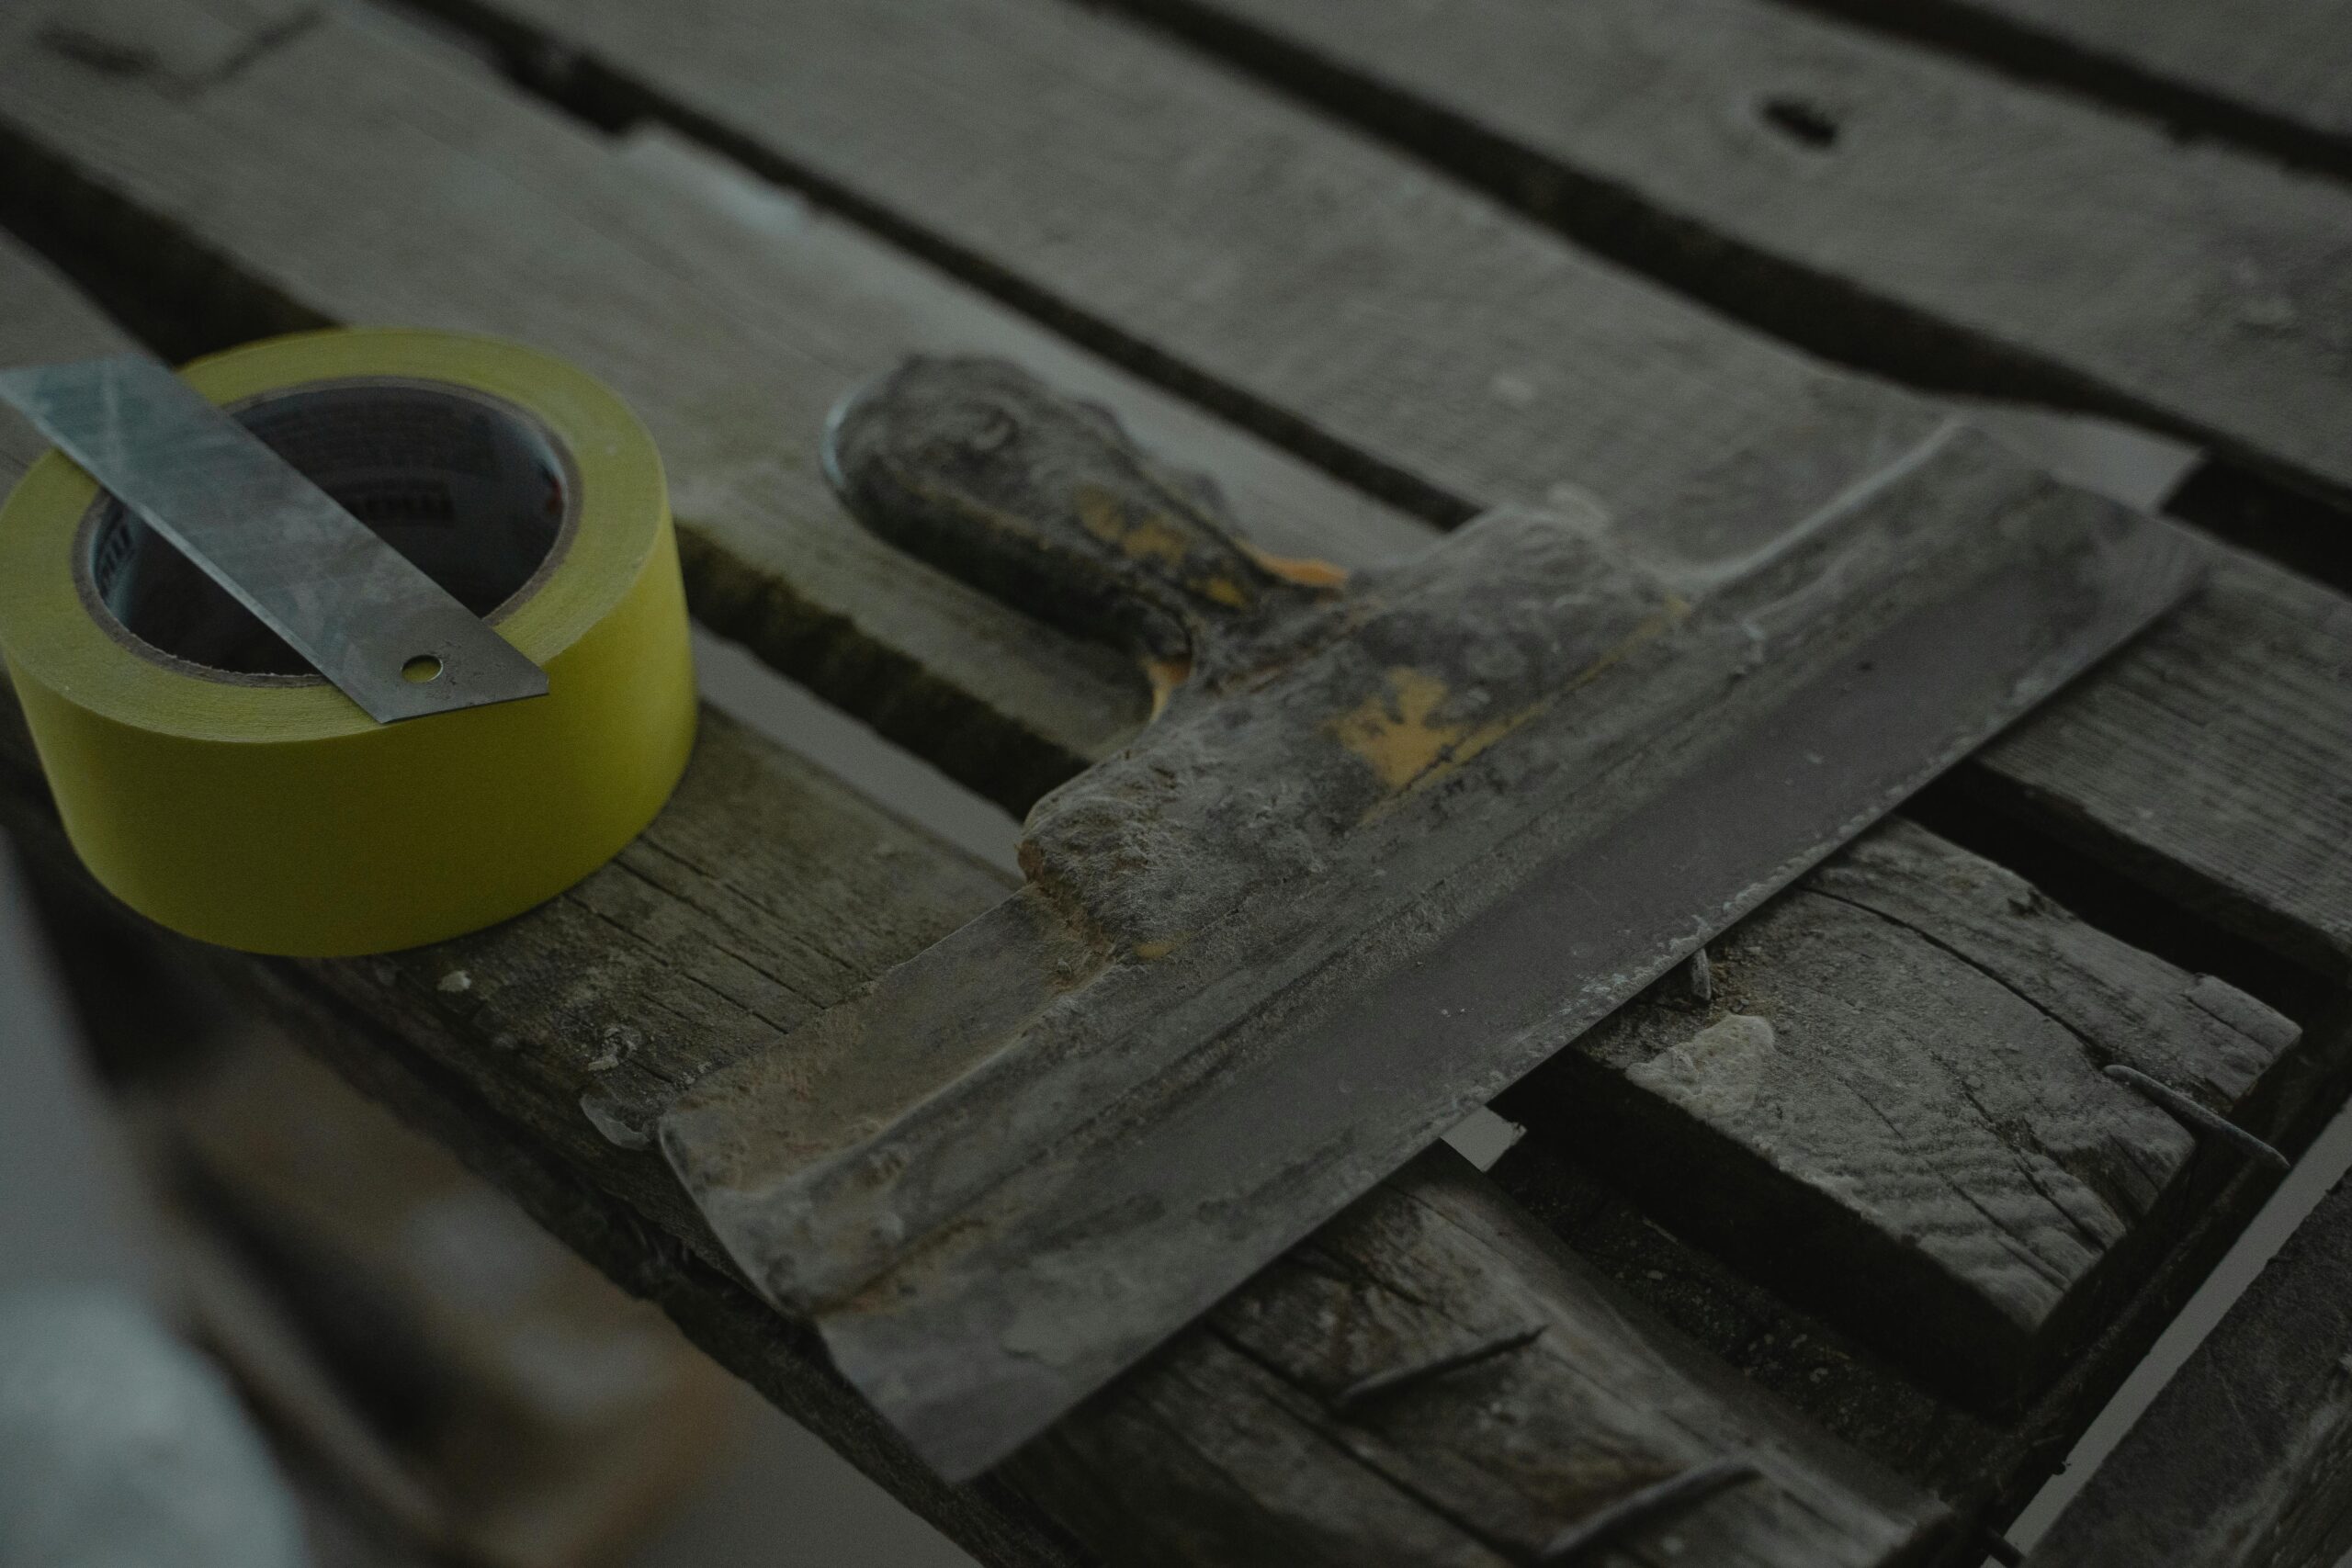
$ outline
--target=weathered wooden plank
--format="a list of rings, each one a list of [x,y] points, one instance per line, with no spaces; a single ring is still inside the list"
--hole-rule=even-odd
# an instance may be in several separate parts
[[[2276,1174],[2247,1163],[2230,1170],[2210,1169],[2195,1186],[2182,1235],[2120,1312],[2025,1410],[1991,1416],[1973,1414],[1929,1396],[1914,1382],[1890,1380],[1877,1353],[1665,1230],[1611,1185],[1607,1168],[1580,1164],[1553,1139],[1521,1137],[1492,1168],[1491,1179],[1584,1258],[1743,1373],[1904,1473],[1927,1482],[1950,1502],[1996,1529],[2024,1506],[2062,1461],[2074,1438],[2115,1393],[2122,1373],[2179,1311],[2236,1238],[2255,1202],[2276,1184]],[[2336,1066],[2281,1143],[2301,1149],[2342,1101],[2346,1019],[2338,1012],[2316,1032],[2330,1043]]]
[[[2226,556],[2204,593],[2084,684],[2059,696],[1958,776],[1972,794],[2032,818],[2064,820],[2069,837],[2136,877],[2335,980],[2352,977],[2352,792],[2343,783],[2352,773],[2352,603],[2248,555]]]
[[[1502,500],[1575,506],[1592,496],[1617,514],[1647,513],[1724,455],[1785,451],[1797,433],[1868,404],[1839,378],[1759,341],[1715,332],[1666,293],[1603,267],[1492,203],[1113,16],[1052,0],[795,0],[782,6],[696,0],[662,27],[628,5],[503,0],[465,15],[531,28],[518,39],[575,51],[569,71],[582,96],[663,108],[743,155],[949,259],[1069,330],[1137,359],[1155,358],[1189,390],[1265,419],[1360,482],[1448,521]],[[1792,479],[1792,501],[1834,493],[1847,471]]]
[[[91,174],[178,231],[187,269],[202,274],[209,244],[274,260],[247,277],[289,321],[391,320],[537,341],[628,390],[670,464],[691,592],[763,655],[1015,808],[1139,721],[1145,697],[1117,664],[884,548],[841,513],[815,466],[818,435],[835,400],[914,346],[1006,353],[1112,406],[1152,441],[1213,469],[1270,548],[1372,559],[1418,542],[1418,531],[1346,487],[1098,361],[904,256],[787,201],[755,205],[750,221],[717,209],[665,167],[652,172],[612,157],[608,143],[559,117],[524,112],[470,61],[361,36],[363,18],[305,30],[247,17],[236,72],[213,72],[209,15],[193,7],[62,6],[46,26],[27,7],[7,106],[88,116],[90,85],[120,99],[97,141],[131,166]],[[78,198],[94,222],[105,197],[43,197],[54,171],[26,156],[0,181],[0,216],[32,232],[44,211]],[[302,85],[305,56],[372,47],[401,56],[400,82],[359,69]],[[218,149],[278,142],[275,116],[336,129],[228,164]],[[120,62],[89,62],[110,38]]]
[[[1906,0],[1896,6],[1873,6],[1867,0],[1810,0],[1815,5],[1871,25],[1894,28],[1980,55],[2006,70],[2104,96],[2191,131],[2233,137],[2288,157],[2340,172],[2352,165],[2352,92],[2341,66],[2352,54],[2352,8],[2339,0],[2240,0],[2224,7],[2187,0]]]
[[[1449,1469],[1508,1453],[1505,1432],[1464,1444],[1495,1387],[1484,1381],[1423,1391],[1438,1419],[1430,1437],[1393,1436],[1388,1467],[1363,1465],[1335,1437],[1341,1421],[1203,1329],[1192,1332],[978,1490],[941,1487],[831,1374],[811,1340],[757,1304],[727,1272],[641,1139],[645,1115],[700,1073],[847,994],[1001,894],[1001,878],[712,712],[693,762],[662,817],[622,857],[560,898],[494,930],[435,947],[346,963],[210,959],[292,1017],[303,1035],[358,1082],[433,1127],[623,1281],[655,1295],[700,1339],[967,1545],[993,1562],[1071,1562],[1068,1543],[1022,1504],[1023,1494],[1081,1525],[1103,1557],[1168,1562],[1453,1562],[1499,1568],[1494,1540],[1427,1501],[1412,1480],[1420,1451]],[[1568,1265],[1552,1243],[1476,1178],[1448,1172],[1442,1158],[1370,1201],[1430,1205],[1480,1241],[1475,1268],[1453,1285],[1465,1301],[1498,1286],[1571,1324],[1605,1325],[1617,1340],[1561,1345],[1526,1397],[1547,1413],[1556,1443],[1521,1473],[1528,1519],[1570,1525],[1679,1463],[1695,1439],[1752,1453],[1766,1481],[1707,1511],[1707,1525],[1748,1562],[1879,1564],[1916,1556],[1944,1528],[1940,1506],[1798,1426]],[[51,876],[104,903],[74,868],[12,707],[0,716],[0,817]],[[1424,1227],[1333,1241],[1360,1269],[1430,1281],[1469,1268],[1457,1237]],[[1640,1384],[1595,1405],[1556,1406],[1561,1379],[1615,1389],[1621,1371],[1598,1351],[1633,1342],[1647,1348]],[[1146,1550],[1131,1537],[1156,1506],[1175,1529]],[[0,289],[0,311],[56,303],[52,292]],[[46,335],[69,354],[115,345],[95,328],[85,347],[68,331]],[[0,284],[25,268],[20,254],[0,251]],[[1259,1296],[1295,1316],[1279,1280]]]
[[[1058,0],[701,0],[657,13],[619,0],[439,0],[526,54],[560,51],[566,90],[602,107],[663,113],[942,257],[1035,311],[1441,521],[1503,502],[1600,510],[1632,534],[1668,515],[1766,513],[1819,503],[1884,451],[1879,437],[1908,418],[1900,394],[1828,372],[1594,261],[1415,164],[1262,93],[1138,26]],[[2224,235],[2226,255],[2165,271],[2169,250],[2126,211],[2115,221],[2150,244],[2125,265],[2084,273],[2045,245],[1998,284],[2046,336],[2078,330],[2051,319],[2038,279],[2055,267],[2098,305],[2083,332],[2112,332],[2134,296],[2168,304],[2194,342],[2251,349],[2196,363],[2178,380],[2302,400],[2265,440],[2293,443],[2306,468],[2345,461],[2333,430],[2342,383],[2329,291],[2352,270],[2326,262],[2352,228],[2300,215],[2288,177],[2264,171],[2248,186],[2267,207]],[[2071,792],[2103,761],[2096,750],[2070,768],[1988,758],[2043,821],[2136,874],[2152,863],[2177,870],[2166,888],[2268,939],[2290,928],[2300,957],[2351,972],[2352,869],[2339,831],[2298,840],[2324,852],[2274,878],[2282,846],[2236,812],[2197,819],[2200,799],[2231,791],[2244,753],[2211,748],[2198,716],[2117,698],[2151,743],[2179,760],[2153,796]],[[2352,695],[2326,659],[2304,679],[2232,689],[2226,702],[2279,761],[2268,794],[2295,802],[2290,817],[2339,824]],[[1708,116],[1661,91],[1659,112],[1683,115],[1689,157],[1778,169],[1798,187],[1749,206],[1820,204],[1839,166],[1758,122],[1746,98]],[[2266,603],[2216,593],[2221,651],[2289,615],[2298,649],[2324,645],[2336,601],[2318,589],[2285,586]],[[2010,213],[2024,225],[2107,197],[2049,184]],[[2120,366],[2188,365],[2146,333],[2105,344]],[[2176,196],[2135,187],[2114,203],[2171,213]],[[2247,386],[2250,366],[2277,362],[2278,389]],[[2281,297],[2300,311],[2265,348]],[[1589,7],[1528,7],[1567,27]],[[2052,747],[2098,728],[2087,723],[2048,732]],[[2007,241],[1984,247],[1995,269],[2018,254]],[[2072,699],[2090,708],[2109,701],[2100,682]],[[1950,275],[1951,257],[1927,257],[1928,276]],[[1906,186],[1887,199],[1938,200]],[[2309,767],[2312,743],[2335,758]]]
[[[2183,144],[2162,129],[1765,0],[1609,0],[1567,7],[1524,0],[1359,5],[1343,0],[1129,0],[1136,9],[1227,29],[1228,41],[1268,56],[1276,73],[1317,89],[1596,245],[1838,356],[1926,382],[2059,397],[2174,430],[2342,498],[2352,494],[2352,460],[2333,437],[2346,394],[2336,280],[2352,248],[2352,191],[2216,144]]]
[[[2352,1548],[2352,1178],[2323,1199],[2059,1517],[2028,1560],[2032,1568],[2130,1568],[2158,1562],[2177,1568],[2333,1568]]]
[[[2077,921],[2017,877],[1899,822],[1863,840],[1712,947],[1712,996],[1702,1003],[1663,996],[1623,1010],[1506,1097],[1501,1109],[1612,1173],[1672,1227],[1917,1366],[1939,1384],[1997,1401],[2028,1395],[2110,1310],[2140,1246],[2177,1231],[2194,1140],[2165,1113],[2101,1072],[2120,1061],[2229,1115],[2263,1115],[2261,1078],[2299,1034],[2293,1025],[2222,981],[2187,974]]]
[[[538,239],[517,241],[498,210],[446,194],[480,186],[500,194],[526,172],[537,209],[558,212],[568,185],[585,181],[587,209],[613,226],[627,227],[627,190],[606,169],[607,149],[578,139],[473,73],[428,61],[398,41],[330,22],[253,62],[235,79],[191,98],[140,81],[90,83],[82,96],[108,97],[106,139],[87,137],[58,118],[43,134],[86,161],[88,176],[153,207],[286,297],[316,299],[359,316],[382,318],[415,305],[446,321],[453,313],[503,308],[500,288],[477,282],[494,257],[530,266]],[[1903,403],[1808,450],[1820,469],[1778,469],[1716,503],[1739,510],[1797,505],[1806,491],[1838,479],[1901,430],[1917,431],[1924,411]],[[1980,1337],[1984,1356],[2007,1358],[1998,1385],[2020,1385],[2076,1312],[2067,1303],[2098,1276],[2096,1255],[2133,1228],[2132,1213],[2009,1334]],[[609,308],[610,290],[554,271],[540,280],[557,298],[535,304],[526,321],[549,347],[600,349],[597,310]],[[375,221],[405,236],[386,256],[367,243],[317,234],[322,204],[365,183],[379,193]],[[624,1076],[599,1090],[594,1103],[606,1125],[635,1140],[675,1086]],[[1954,1169],[1979,1202],[2040,1213],[2030,1165],[2012,1157]],[[750,1032],[786,1027],[800,1015],[788,1006],[764,1006],[757,1021],[710,1016],[705,1004],[675,1003],[718,1043],[704,1065],[741,1054]],[[2120,1115],[2115,1136],[2175,1135],[2122,1089],[2103,1081],[2089,1087],[2088,1115]],[[1972,1298],[1941,1314],[1946,1323],[2005,1322],[1992,1275],[1949,1272],[1939,1282]],[[666,932],[662,908],[634,885],[599,890],[594,915]],[[724,957],[683,942],[646,963],[685,962],[719,987],[760,987]],[[683,494],[708,493],[696,465],[734,460],[696,437],[669,455]],[[1871,1235],[1899,1214],[1858,1204],[1817,1261],[1833,1269],[1850,1234]],[[622,364],[615,373],[632,400],[670,398],[673,371]],[[759,613],[759,595],[705,594],[705,618],[732,631]],[[628,1194],[682,1225],[673,1193],[659,1185]],[[359,144],[335,131],[353,101],[368,107],[369,133]],[[675,867],[649,850],[635,865],[655,879]],[[1696,505],[1677,515],[1681,527],[1702,527],[1713,513]],[[957,728],[923,741],[933,756],[951,752]],[[408,162],[378,180],[376,159],[396,152]],[[727,852],[711,842],[689,847],[712,865]],[[2157,1162],[2169,1181],[2183,1145]],[[593,1163],[603,1152],[583,1145],[569,1154]],[[571,1122],[568,1137],[587,1140],[586,1123]],[[492,1015],[484,1023],[493,1036],[509,1027]],[[145,150],[149,140],[170,144],[161,157]],[[469,256],[462,271],[438,258]],[[771,972],[783,960],[755,954]]]
[[[1612,1310],[1592,1270],[1558,1247],[1537,1247],[1458,1159],[1444,1150],[1422,1157],[1403,1180],[1353,1208],[1220,1307],[1209,1321],[1218,1337],[1283,1381],[1287,1401],[1301,1410],[1327,1408],[1368,1380],[1483,1348],[1489,1354],[1437,1376],[1362,1394],[1334,1433],[1362,1464],[1414,1490],[1447,1516],[1477,1521],[1478,1532],[1516,1562],[1534,1555],[1557,1534],[1563,1517],[1589,1517],[1599,1495],[1618,1495],[1714,1460],[1747,1460],[1766,1474],[1768,1487],[1736,1490],[1643,1532],[1663,1554],[1726,1564],[1770,1559],[1825,1539],[1814,1509],[1851,1519],[1850,1506],[1826,1495],[1814,1499],[1786,1460],[1809,1447],[1800,1433],[1762,1417],[1745,1427],[1725,1426],[1719,1411],[1742,1385],[1724,1368],[1697,1369],[1681,1346],[1645,1319]],[[1658,1419],[1682,1432],[1679,1451],[1660,1453],[1644,1436]],[[1481,1390],[1473,1400],[1425,1397],[1445,1379]],[[1582,1445],[1588,1464],[1562,1465],[1558,1455]],[[1610,1366],[1614,1384],[1600,1386],[1586,1369]]]

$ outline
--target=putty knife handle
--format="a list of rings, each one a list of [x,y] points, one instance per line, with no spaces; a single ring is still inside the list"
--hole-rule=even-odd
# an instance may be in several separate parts
[[[1236,539],[1212,481],[1168,469],[1149,457],[1104,408],[1060,396],[1018,367],[995,359],[914,357],[846,398],[829,421],[823,458],[829,479],[855,518],[883,538],[1012,606],[1066,629],[1123,647],[1136,656],[1162,694],[1204,665],[1232,666],[1280,622],[1332,596],[1344,574],[1322,563],[1275,561]]]

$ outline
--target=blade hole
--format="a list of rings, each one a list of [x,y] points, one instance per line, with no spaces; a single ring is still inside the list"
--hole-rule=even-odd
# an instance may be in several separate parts
[[[420,684],[429,682],[438,678],[443,672],[444,665],[436,656],[430,654],[420,654],[406,660],[401,667],[401,675],[408,682]]]

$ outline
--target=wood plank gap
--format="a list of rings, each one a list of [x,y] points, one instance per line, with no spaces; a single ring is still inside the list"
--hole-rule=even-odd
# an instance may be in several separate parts
[[[1454,106],[1351,67],[1222,0],[1096,0],[1100,4],[1202,49],[1266,85],[1360,126],[1404,154],[1497,198],[1601,258],[1647,276],[1715,312],[1829,361],[1935,393],[2039,403],[2120,419],[2231,452],[2234,462],[2284,488],[2343,500],[2352,496],[2342,479],[2289,468],[2233,434],[2019,340],[1998,341],[1850,275],[1836,274],[1676,210],[1649,193],[1551,155],[1491,128]],[[1839,132],[1834,117],[1794,96],[1763,100],[1758,115],[1798,142],[1826,152]]]
[[[329,318],[258,278],[195,235],[76,173],[62,160],[0,119],[0,228],[72,281],[75,289],[120,324],[151,353],[178,364],[263,337],[334,325]]]
[[[2326,962],[2305,963],[2293,956],[2294,943],[2264,944],[2202,909],[2195,898],[2149,897],[2150,874],[2132,874],[2050,830],[2047,821],[1991,770],[1963,767],[1931,784],[1905,804],[1901,816],[2021,876],[2087,925],[2187,970],[2217,976],[2300,1023],[2309,1026],[2340,989]],[[2246,924],[2257,918],[2250,909],[2241,917]]]
[[[1531,1136],[1512,1147],[1490,1172],[1503,1190],[1606,1277],[1746,1375],[1849,1442],[1937,1492],[1958,1511],[1997,1529],[2017,1517],[2064,1463],[2075,1438],[2108,1402],[2231,1247],[2276,1185],[2275,1174],[2241,1162],[2209,1162],[2187,1204],[2186,1226],[2094,1336],[2026,1408],[1993,1417],[1936,1407],[1914,1382],[1860,1345],[1662,1227],[1611,1180],[1612,1172],[1580,1154]],[[2299,1159],[2352,1091],[2352,1006],[2339,999],[2316,1021],[2275,1100],[2288,1110],[2272,1124],[2271,1142]]]
[[[2225,458],[2206,458],[2190,470],[2162,503],[2165,513],[2342,593],[2352,594],[2352,512],[2320,496],[2280,482],[2261,471]]]

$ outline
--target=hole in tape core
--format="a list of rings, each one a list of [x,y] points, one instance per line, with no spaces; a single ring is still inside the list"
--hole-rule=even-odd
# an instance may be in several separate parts
[[[479,616],[493,620],[548,569],[574,511],[578,484],[554,439],[517,407],[470,390],[425,383],[371,379],[311,384],[264,395],[229,411],[254,435]],[[305,660],[167,541],[109,496],[100,497],[75,556],[88,599],[133,639],[171,658],[231,676],[318,678]],[[443,672],[438,658],[421,654],[402,666],[404,679],[427,682]]]

